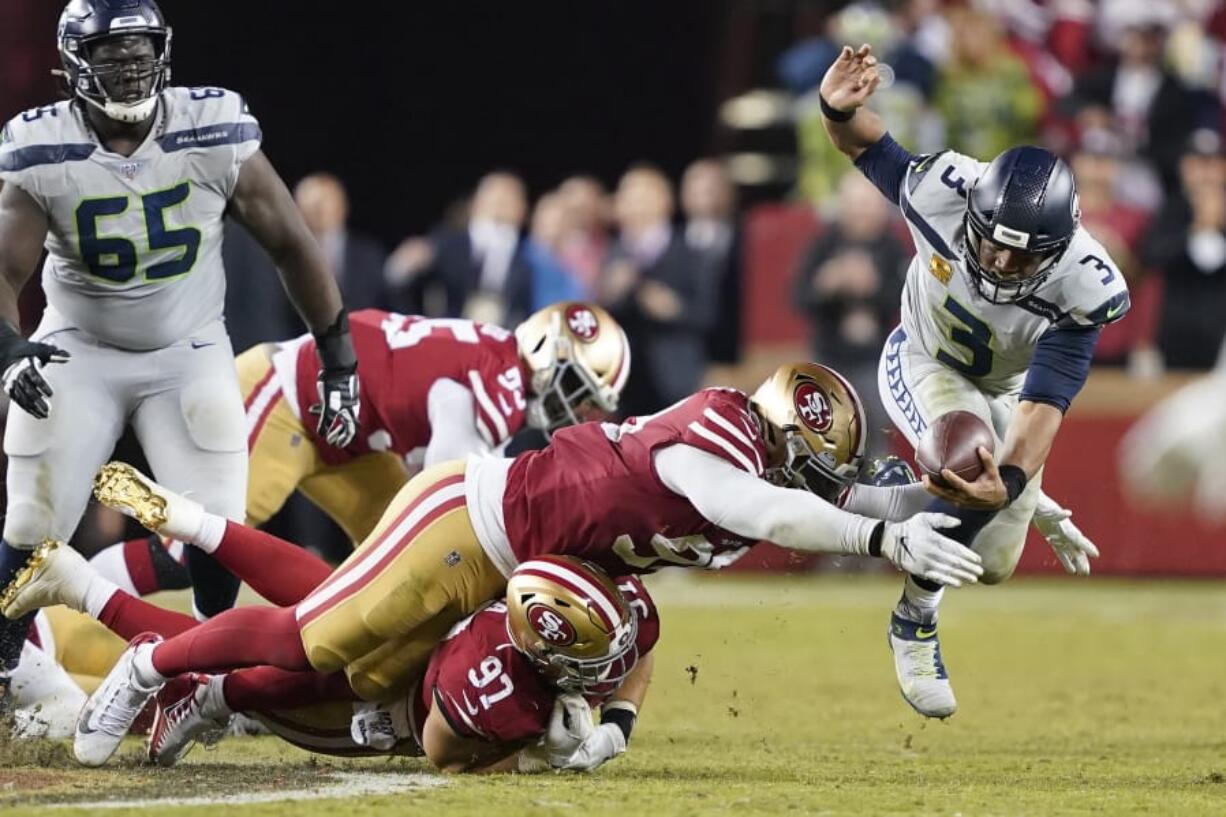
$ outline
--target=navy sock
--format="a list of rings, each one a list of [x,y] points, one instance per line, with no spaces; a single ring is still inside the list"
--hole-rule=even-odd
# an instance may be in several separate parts
[[[939,498],[932,498],[925,507],[924,511],[942,513],[961,519],[961,524],[955,528],[942,530],[943,534],[969,548],[975,537],[996,515],[997,511],[972,510],[960,507]],[[942,588],[941,584],[913,575],[912,580],[920,587],[933,593]]]
[[[211,617],[234,606],[240,585],[239,579],[222,567],[213,557],[194,547],[186,546],[186,562],[191,578],[195,608],[202,616]]]
[[[6,672],[15,668],[19,660],[23,644],[36,612],[32,612],[16,620],[10,620],[0,615],[0,672]],[[16,548],[0,539],[0,592],[8,585],[25,565],[32,550]]]

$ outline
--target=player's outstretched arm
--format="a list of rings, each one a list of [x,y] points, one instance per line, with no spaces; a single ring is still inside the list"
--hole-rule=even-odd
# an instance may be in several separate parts
[[[825,75],[820,87],[824,126],[831,140],[838,150],[854,161],[869,147],[880,140],[886,134],[886,128],[878,115],[863,106],[880,83],[876,57],[872,55],[870,46],[864,45],[856,50],[845,46]]]
[[[52,345],[27,341],[20,333],[18,298],[38,263],[48,228],[46,214],[27,193],[15,185],[0,183],[0,372],[3,376],[3,387],[15,404],[34,417],[45,419],[49,414],[52,390],[38,370],[40,365],[67,360],[68,354]]]
[[[329,444],[344,448],[356,435],[360,405],[356,369],[357,363],[338,287],[317,244],[285,185],[262,151],[256,151],[242,166],[231,201],[233,214],[269,253],[277,267],[288,295],[316,338],[322,366],[319,381],[321,404],[312,410],[318,417],[319,432]]]

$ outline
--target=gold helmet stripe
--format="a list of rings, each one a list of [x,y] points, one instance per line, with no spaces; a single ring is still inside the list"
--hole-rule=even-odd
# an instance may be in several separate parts
[[[535,560],[521,564],[515,571],[520,574],[541,576],[556,581],[576,593],[591,600],[604,621],[609,633],[615,632],[622,623],[622,617],[614,603],[598,585],[592,583],[579,573],[564,566],[551,561]]]

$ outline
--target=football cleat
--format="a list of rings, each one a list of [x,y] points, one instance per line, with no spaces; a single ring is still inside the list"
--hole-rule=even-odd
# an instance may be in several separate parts
[[[173,766],[198,742],[208,745],[215,744],[225,736],[229,718],[212,718],[204,716],[202,708],[210,677],[206,675],[191,673],[172,679],[156,695],[157,708],[149,735],[148,750],[149,760],[161,766]]]
[[[110,462],[98,471],[94,481],[94,494],[100,502],[136,520],[147,529],[169,538],[191,541],[199,531],[204,512],[201,505],[162,486],[130,465],[120,462]]]
[[[61,604],[78,611],[83,611],[92,570],[77,551],[63,543],[47,539],[34,550],[26,566],[8,586],[0,598],[0,610],[8,619],[16,619],[28,613],[42,608]]]
[[[110,672],[86,702],[78,718],[74,740],[74,755],[79,762],[87,766],[100,766],[106,762],[118,747],[148,702],[161,688],[161,684],[145,688],[135,677],[134,658],[138,651],[150,650],[163,639],[153,633],[145,633],[136,637],[116,662]]]
[[[891,617],[888,640],[893,656],[896,674],[902,696],[918,713],[926,717],[943,719],[955,714],[957,705],[942,657],[935,623],[926,625],[905,619],[894,613]]]
[[[865,481],[871,485],[881,487],[905,486],[917,482],[917,478],[913,470],[906,461],[894,454],[872,460],[865,472]]]

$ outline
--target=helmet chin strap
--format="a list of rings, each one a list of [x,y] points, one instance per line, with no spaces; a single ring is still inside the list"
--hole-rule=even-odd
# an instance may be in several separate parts
[[[142,101],[131,103],[116,102],[109,99],[104,103],[83,95],[80,97],[112,120],[129,124],[135,124],[143,122],[149,119],[155,111],[158,99],[156,95]]]

